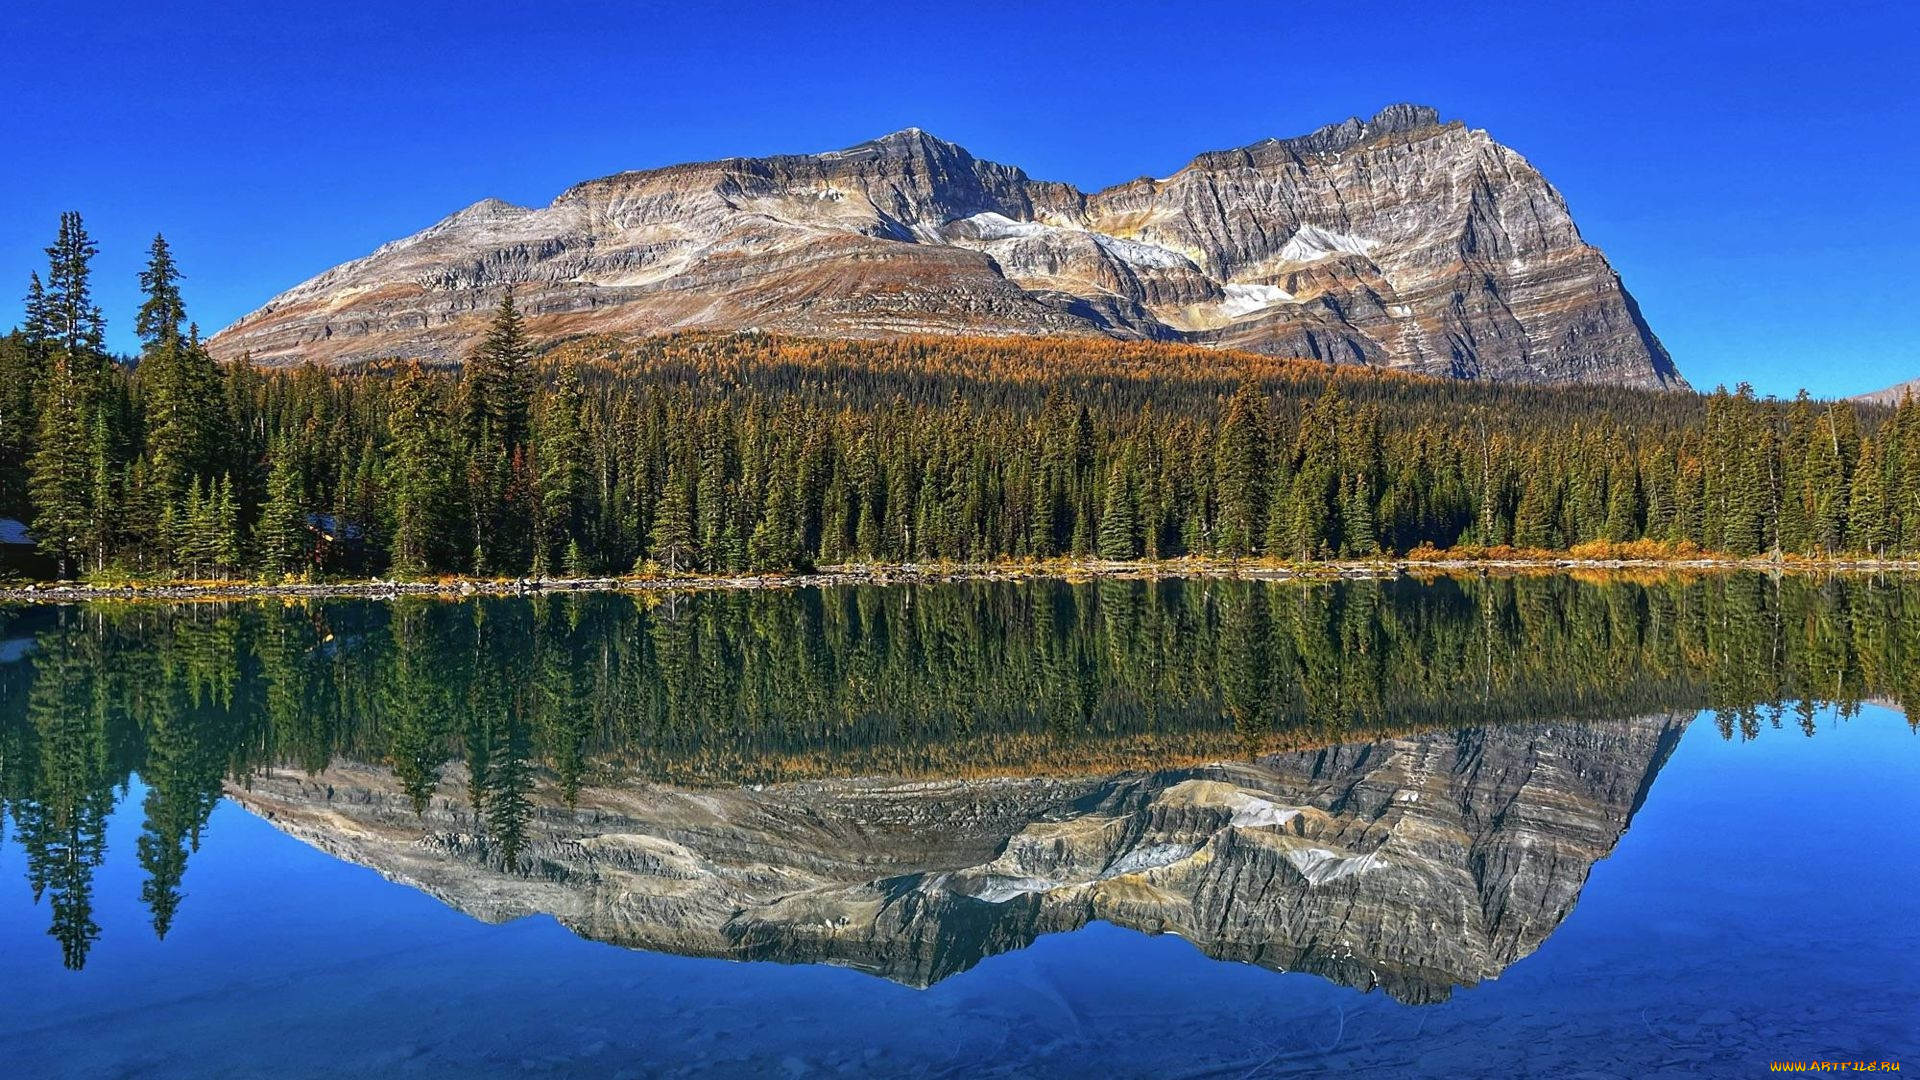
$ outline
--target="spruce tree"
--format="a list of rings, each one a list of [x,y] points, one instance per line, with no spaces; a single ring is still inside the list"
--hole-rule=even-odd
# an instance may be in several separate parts
[[[1909,395],[1903,399],[1896,413],[1895,430],[1898,443],[1898,460],[1890,474],[1890,509],[1897,519],[1902,553],[1910,555],[1920,553],[1920,402]]]
[[[692,568],[696,564],[698,556],[695,543],[694,494],[691,472],[681,463],[676,461],[668,466],[650,541],[650,552],[653,561],[669,571],[677,572]]]
[[[191,579],[201,578],[206,571],[210,547],[211,523],[207,508],[209,502],[204,482],[196,481],[190,484],[182,500],[167,516],[173,565]]]
[[[1090,410],[1083,403],[1074,410],[1069,479],[1070,500],[1067,508],[1071,516],[1068,534],[1069,551],[1076,557],[1091,554],[1093,545],[1096,481],[1096,448],[1094,426]]]
[[[533,387],[531,366],[532,350],[511,288],[506,290],[486,336],[468,361],[464,375],[470,385],[467,397],[469,434],[476,439],[481,431],[509,456],[528,441],[531,426]]]
[[[98,571],[107,564],[109,553],[117,547],[119,519],[125,507],[123,487],[116,464],[113,443],[105,410],[99,410],[94,413],[88,445],[89,502],[88,543],[93,568]]]
[[[1813,434],[1817,423],[1810,396],[1803,389],[1787,409],[1784,433],[1780,446],[1782,484],[1775,533],[1779,550],[1796,554],[1811,554],[1815,545],[1813,525],[1813,494],[1809,489],[1808,465]]]
[[[1809,498],[1810,533],[1815,550],[1827,554],[1837,553],[1843,548],[1847,521],[1848,477],[1833,409],[1829,409],[1817,424],[1808,445],[1808,453],[1803,471]]]
[[[86,549],[93,522],[91,458],[93,405],[91,361],[62,350],[57,354],[42,393],[29,486],[34,510],[33,527],[38,546],[53,558],[63,579],[71,576]]]
[[[90,263],[98,251],[77,212],[62,213],[55,243],[45,250],[49,260],[49,275],[42,295],[45,331],[48,345],[93,366],[83,373],[90,378],[104,372],[106,362],[104,317],[91,298]]]
[[[205,508],[207,525],[208,562],[224,576],[230,576],[242,566],[243,561],[238,506],[234,496],[231,477],[223,474],[213,486]]]
[[[1340,501],[1342,550],[1344,555],[1360,557],[1378,554],[1379,546],[1377,528],[1369,479],[1364,473],[1355,473],[1343,478],[1343,494]]]
[[[139,284],[145,298],[136,317],[135,332],[149,348],[180,341],[186,316],[178,283],[181,276],[173,261],[169,245],[163,235],[156,235],[150,247],[148,264],[139,274]]]
[[[1896,535],[1888,505],[1886,480],[1878,440],[1868,440],[1863,443],[1858,462],[1851,481],[1848,506],[1847,546],[1851,549],[1876,556],[1884,556],[1892,545]]]
[[[536,535],[544,510],[535,503],[541,479],[528,473],[534,396],[531,347],[511,287],[498,306],[486,336],[468,358],[463,373],[459,403],[469,464],[466,486],[472,536],[471,555],[474,568],[479,573],[521,573],[537,560],[536,572],[547,572],[552,560],[551,538]]]
[[[583,393],[577,375],[571,366],[563,368],[551,392],[546,396],[536,451],[539,463],[537,518],[533,571],[538,576],[547,576],[555,570],[563,553],[571,546],[577,548],[586,494],[585,449],[580,424]]]
[[[0,516],[26,519],[31,513],[27,490],[28,464],[33,448],[33,435],[37,420],[35,402],[43,374],[43,365],[38,351],[29,345],[23,332],[0,337]]]
[[[300,568],[303,554],[308,548],[305,524],[303,480],[296,451],[290,440],[284,439],[276,444],[270,456],[267,500],[262,508],[254,532],[259,568],[265,574],[275,576],[289,574]]]
[[[880,560],[884,549],[886,513],[883,500],[887,485],[884,471],[875,447],[876,437],[870,429],[860,432],[855,450],[853,482],[858,495],[853,499],[857,518],[854,530],[854,549],[861,559],[871,562]]]
[[[1132,450],[1130,445],[1115,461],[1108,476],[1099,527],[1098,555],[1103,559],[1121,561],[1137,558],[1139,554],[1138,529],[1136,518]]]
[[[1514,542],[1519,548],[1554,549],[1561,546],[1561,534],[1559,526],[1560,487],[1558,474],[1547,461],[1544,451],[1536,451],[1518,504],[1515,510],[1514,527]]]
[[[768,476],[763,507],[749,540],[748,549],[749,562],[755,569],[776,570],[794,569],[800,560],[796,540],[796,509],[791,469],[775,467]]]
[[[41,388],[46,379],[50,362],[45,292],[38,272],[31,275],[23,327],[0,341],[0,514],[29,519],[32,513],[27,491],[28,463],[33,451]]]
[[[1607,487],[1607,505],[1604,538],[1617,543],[1633,539],[1640,534],[1641,495],[1637,463],[1624,446],[1616,442],[1610,449],[1611,464],[1608,472]]]
[[[104,320],[91,299],[90,264],[96,250],[77,213],[63,213],[56,241],[48,248],[49,274],[46,287],[28,301],[40,311],[29,314],[51,355],[50,369],[41,392],[36,425],[36,449],[30,461],[29,490],[35,511],[34,524],[39,545],[53,557],[63,578],[71,575],[100,533],[96,504],[96,425],[108,370],[104,344]]]
[[[1215,460],[1214,472],[1219,506],[1216,537],[1220,552],[1235,559],[1251,554],[1258,539],[1264,534],[1266,522],[1267,439],[1265,405],[1260,393],[1250,384],[1244,384],[1234,393],[1214,440]]]
[[[197,332],[183,333],[186,314],[177,284],[180,276],[164,237],[156,237],[139,280],[145,297],[135,325],[144,345],[137,373],[145,404],[145,438],[143,448],[155,486],[168,498],[178,499],[196,477],[211,477],[221,471],[219,457],[230,440],[227,410],[227,391],[220,370],[198,340]]]
[[[30,282],[25,301],[25,316],[21,329],[25,344],[43,358],[52,337],[51,320],[46,292],[40,275],[37,271],[30,274]]]
[[[392,523],[391,559],[395,570],[403,575],[416,576],[449,569],[460,550],[454,520],[454,489],[456,477],[445,429],[446,418],[434,380],[416,363],[409,367],[396,384],[384,487],[388,502],[387,517]]]

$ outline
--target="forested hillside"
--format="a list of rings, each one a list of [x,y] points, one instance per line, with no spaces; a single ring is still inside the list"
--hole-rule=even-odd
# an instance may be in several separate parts
[[[110,358],[88,278],[94,248],[77,214],[64,216],[45,277],[32,277],[23,325],[0,342],[0,515],[22,519],[61,574],[207,578],[342,573],[549,575],[659,570],[729,572],[843,564],[1084,556],[1120,560],[1193,555],[1307,560],[1469,545],[1561,550],[1598,541],[1652,543],[1739,555],[1920,555],[1920,408],[1759,400],[1746,388],[1704,396],[1597,387],[1544,388],[1423,379],[1366,369],[1171,346],[1019,338],[820,341],[753,334],[533,342],[509,294],[484,341],[461,366],[371,365],[343,372],[215,364],[187,319],[170,250],[156,237],[142,282],[139,357]]]

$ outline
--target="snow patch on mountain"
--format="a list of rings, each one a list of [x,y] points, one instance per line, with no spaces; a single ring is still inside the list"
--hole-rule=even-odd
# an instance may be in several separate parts
[[[1100,875],[1101,880],[1170,865],[1193,855],[1197,849],[1190,845],[1175,843],[1164,843],[1143,846],[1128,852],[1117,860]]]
[[[1283,246],[1278,254],[1280,261],[1302,263],[1311,262],[1341,254],[1366,255],[1378,245],[1377,241],[1327,229],[1311,224],[1304,224]]]
[[[1173,269],[1192,266],[1191,260],[1179,252],[1157,245],[1082,228],[1011,219],[999,213],[987,211],[950,222],[945,231],[951,235],[983,242],[1039,237],[1052,234],[1085,236],[1112,258],[1137,268],[1148,269]]]
[[[1036,877],[993,876],[956,890],[988,904],[1001,904],[1026,895],[1049,892],[1064,887],[1063,883]]]
[[[1221,305],[1222,312],[1230,318],[1240,318],[1276,304],[1293,301],[1292,295],[1284,290],[1270,284],[1251,284],[1229,283],[1224,285],[1225,299]]]
[[[1315,847],[1304,847],[1286,851],[1285,857],[1311,885],[1321,885],[1384,867],[1388,863],[1376,853],[1358,856],[1343,856],[1331,850]]]
[[[1110,255],[1121,261],[1136,267],[1151,269],[1172,269],[1190,265],[1190,261],[1186,256],[1167,248],[1138,241],[1114,237],[1103,233],[1091,232],[1091,236],[1098,245]]]
[[[1055,227],[1036,222],[1016,221],[998,213],[989,211],[976,214],[961,219],[952,224],[965,227],[959,230],[962,234],[983,241],[1041,236]]]

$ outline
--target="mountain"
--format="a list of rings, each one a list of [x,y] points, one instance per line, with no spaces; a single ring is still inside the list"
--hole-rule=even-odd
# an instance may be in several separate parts
[[[513,866],[464,801],[465,779],[449,772],[421,812],[386,766],[338,763],[316,775],[296,770],[255,776],[227,794],[286,833],[493,923],[545,911],[582,936],[628,947],[727,959],[833,963],[923,987],[996,955],[1099,919],[1150,933],[1177,933],[1211,957],[1309,973],[1411,1002],[1442,1001],[1456,987],[1491,978],[1536,949],[1570,912],[1593,865],[1616,845],[1688,722],[1684,715],[1632,720],[1449,730],[1214,765],[1102,777],[1033,777],[962,780],[828,780],[709,789],[628,782],[582,790],[571,804],[556,790],[536,791]]]
[[[1873,392],[1857,395],[1850,400],[1890,406],[1899,406],[1908,396],[1920,398],[1920,378],[1916,378]]]
[[[460,359],[510,285],[539,336],[755,329],[824,337],[956,334],[1090,335],[1235,347],[1275,355],[1381,365],[1452,377],[1682,387],[1686,384],[1602,253],[1583,242],[1560,194],[1518,153],[1425,107],[1398,105],[1299,137],[1202,154],[1169,178],[1144,178],[1093,193],[1030,177],[914,128],[828,154],[729,159],[620,174],[579,184],[540,209],[489,199],[286,291],[212,338],[216,355],[272,364],[404,357]]]

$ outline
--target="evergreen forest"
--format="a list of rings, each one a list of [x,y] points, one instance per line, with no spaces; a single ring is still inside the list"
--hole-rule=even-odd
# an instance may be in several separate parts
[[[736,574],[834,566],[1076,558],[1306,561],[1449,550],[1893,558],[1920,557],[1920,409],[1758,398],[1747,386],[1702,395],[1582,385],[1547,387],[1431,380],[1376,370],[1169,345],[1072,339],[914,338],[829,342],[755,334],[535,341],[509,293],[483,340],[457,364],[373,363],[342,369],[215,362],[187,314],[171,248],[156,236],[139,279],[138,356],[110,356],[90,277],[95,246],[79,215],[67,213],[28,288],[23,322],[0,342],[0,515],[26,524],[48,576],[114,580],[283,580],[377,575],[584,576],[640,572]]]

